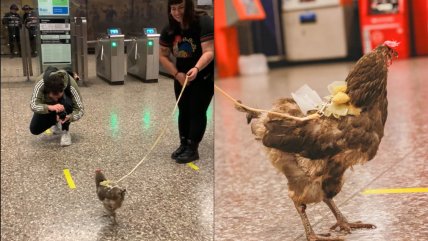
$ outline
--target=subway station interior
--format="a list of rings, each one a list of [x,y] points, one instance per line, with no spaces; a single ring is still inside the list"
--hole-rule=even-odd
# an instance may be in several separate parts
[[[1,240],[79,241],[108,240],[154,241],[158,240],[269,241],[362,240],[389,241],[428,240],[428,115],[427,110],[428,84],[428,0],[139,0],[2,0],[1,6]],[[206,102],[202,121],[190,122],[190,130],[202,125],[202,137],[196,141],[183,137],[183,123],[186,113],[196,113],[202,102]],[[51,91],[55,76],[61,76],[60,92]],[[214,97],[202,91],[202,83],[207,83]],[[186,38],[187,34],[197,34],[198,40]],[[190,11],[195,21],[185,22]],[[179,30],[170,36],[177,21]],[[190,100],[189,111],[182,103]],[[190,58],[193,65],[182,64]]]

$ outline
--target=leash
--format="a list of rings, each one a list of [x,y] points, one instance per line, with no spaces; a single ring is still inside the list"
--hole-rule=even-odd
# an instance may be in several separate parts
[[[167,128],[166,129],[167,124],[165,120],[165,124],[164,127],[159,135],[149,150],[140,162],[127,174],[122,177],[117,181],[115,183],[117,184],[134,172],[145,160],[147,157],[153,150],[158,143],[161,138],[165,132]],[[178,104],[180,100],[186,86],[188,82],[188,77],[186,74],[186,78],[176,102],[173,110],[170,116],[172,118],[178,106]]]
[[[299,121],[305,121],[318,118],[321,116],[317,113],[312,114],[305,117],[299,117],[293,116],[283,113],[276,112],[260,109],[253,108],[245,105],[239,102],[228,94],[223,90],[215,84],[214,85],[215,89],[232,101],[236,105],[248,110],[256,112],[263,112],[281,117],[289,119],[291,119]]]

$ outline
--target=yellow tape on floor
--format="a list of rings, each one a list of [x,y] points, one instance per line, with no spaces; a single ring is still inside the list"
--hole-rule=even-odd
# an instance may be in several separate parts
[[[418,187],[420,188],[402,188],[384,189],[367,189],[362,192],[362,194],[387,194],[406,193],[417,193],[428,192],[428,188],[422,187]]]
[[[73,180],[70,172],[69,169],[64,169],[64,175],[69,187],[72,189],[75,189],[76,188],[75,184]]]
[[[197,166],[192,162],[186,164],[188,165],[188,166],[193,169],[197,171],[199,170],[199,167]]]

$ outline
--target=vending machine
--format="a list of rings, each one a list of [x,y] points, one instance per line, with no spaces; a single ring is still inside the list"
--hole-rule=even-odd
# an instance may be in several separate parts
[[[286,59],[290,61],[299,61],[318,60],[336,58],[345,58],[348,54],[348,41],[346,23],[348,15],[345,7],[340,0],[283,0],[282,14],[283,18],[284,39],[284,43],[286,55]]]
[[[373,48],[387,40],[397,41],[401,44],[396,48],[399,54],[399,58],[405,58],[409,57],[410,53],[409,24],[408,17],[408,2],[405,0],[391,0],[387,1],[381,0],[359,0],[360,16],[360,22],[363,47],[363,52],[366,53],[370,52]]]

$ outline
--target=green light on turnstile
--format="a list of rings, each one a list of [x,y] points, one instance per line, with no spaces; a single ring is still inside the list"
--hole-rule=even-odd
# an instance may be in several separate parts
[[[111,43],[112,47],[117,47],[117,42],[112,41],[114,42]]]
[[[153,41],[151,40],[148,41],[148,46],[153,46]]]
[[[115,137],[118,135],[119,129],[119,122],[117,113],[113,112],[111,112],[110,115],[110,129],[112,133],[112,136]]]

